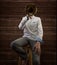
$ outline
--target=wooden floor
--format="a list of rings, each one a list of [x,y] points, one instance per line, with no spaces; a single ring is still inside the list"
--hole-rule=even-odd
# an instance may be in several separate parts
[[[17,65],[18,61],[18,59],[17,61],[18,57],[17,53],[14,52],[10,47],[11,40],[12,41],[16,39],[21,37],[23,33],[22,31],[18,29],[18,25],[20,22],[22,18],[25,14],[25,6],[30,3],[33,3],[37,5],[38,9],[37,17],[38,16],[40,16],[41,17],[44,31],[44,43],[45,44],[41,45],[42,49],[41,60],[41,65],[55,65],[56,63],[56,1],[54,0],[0,0],[0,65]]]

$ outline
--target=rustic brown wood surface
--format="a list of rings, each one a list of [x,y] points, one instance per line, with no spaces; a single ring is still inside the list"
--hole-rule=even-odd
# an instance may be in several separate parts
[[[13,51],[10,47],[11,40],[12,41],[18,38],[20,38],[23,34],[23,32],[22,31],[18,29],[18,25],[20,22],[22,18],[25,14],[25,6],[30,3],[33,3],[37,5],[38,9],[38,13],[36,15],[41,17],[44,31],[44,43],[45,44],[41,45],[42,49],[41,60],[41,65],[55,65],[56,63],[56,0],[0,0],[0,65],[17,65],[18,62],[17,58],[18,60],[18,54]]]

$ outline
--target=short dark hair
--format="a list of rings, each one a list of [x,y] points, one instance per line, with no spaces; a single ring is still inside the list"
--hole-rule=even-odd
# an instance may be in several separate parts
[[[31,14],[36,14],[37,13],[36,9],[37,11],[37,8],[35,4],[28,4],[26,7],[26,14],[33,13]]]

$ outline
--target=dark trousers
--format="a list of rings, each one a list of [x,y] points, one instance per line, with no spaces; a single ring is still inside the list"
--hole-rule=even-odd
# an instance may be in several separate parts
[[[40,65],[40,55],[36,54],[34,48],[34,46],[35,44],[37,42],[26,37],[22,37],[22,38],[17,39],[12,42],[10,46],[11,46],[11,48],[15,50],[19,55],[21,57],[23,58],[21,59],[26,59],[27,57],[27,55],[24,49],[23,48],[24,46],[29,45],[30,45],[30,46],[32,50],[32,57],[33,65]]]

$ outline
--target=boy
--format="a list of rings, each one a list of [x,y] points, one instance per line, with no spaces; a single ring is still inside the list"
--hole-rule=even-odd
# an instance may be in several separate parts
[[[24,33],[22,37],[13,41],[11,44],[11,46],[19,55],[24,61],[25,62],[26,62],[27,56],[26,52],[25,51],[22,47],[26,45],[30,45],[30,46],[32,50],[32,62],[33,60],[32,64],[35,65],[40,65],[40,57],[41,49],[40,45],[42,42],[43,35],[43,31],[42,27],[41,18],[39,17],[34,16],[37,12],[37,7],[35,5],[29,4],[31,5],[27,5],[26,10],[26,16],[23,17],[19,25],[18,24],[19,29],[23,30],[23,34]],[[23,65],[25,65],[24,62]]]

